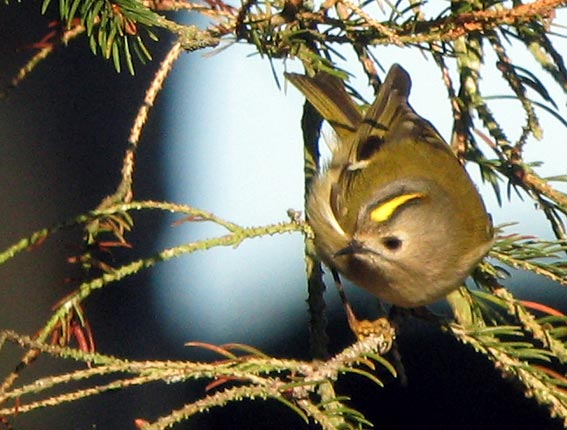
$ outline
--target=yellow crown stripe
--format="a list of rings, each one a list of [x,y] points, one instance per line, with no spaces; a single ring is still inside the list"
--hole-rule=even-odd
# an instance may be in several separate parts
[[[378,223],[380,222],[384,222],[391,218],[391,217],[397,209],[407,203],[407,202],[425,197],[425,195],[421,193],[410,193],[406,194],[402,194],[384,202],[377,207],[371,211],[370,216],[371,220]]]

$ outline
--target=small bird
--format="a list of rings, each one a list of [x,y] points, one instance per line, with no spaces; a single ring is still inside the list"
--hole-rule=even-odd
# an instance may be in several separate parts
[[[340,79],[321,71],[313,77],[287,73],[287,79],[300,90],[336,132],[330,163],[314,179],[308,196],[307,217],[315,235],[316,250],[324,263],[382,300],[399,307],[412,308],[428,305],[442,298],[460,286],[493,245],[493,229],[491,219],[475,186],[456,156],[434,127],[415,112],[408,102],[412,80],[401,66],[394,64],[389,71],[373,103],[364,113],[349,95]]]

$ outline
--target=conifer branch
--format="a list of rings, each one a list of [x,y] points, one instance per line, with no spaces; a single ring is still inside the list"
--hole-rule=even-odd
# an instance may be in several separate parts
[[[90,368],[77,370],[57,376],[48,376],[14,389],[0,392],[0,404],[17,400],[17,406],[11,406],[0,409],[0,416],[6,417],[18,414],[24,414],[39,408],[55,406],[89,397],[111,390],[123,390],[133,386],[159,381],[171,384],[203,379],[221,381],[224,389],[210,393],[150,423],[144,420],[141,429],[164,429],[220,406],[246,399],[261,399],[272,398],[283,403],[305,420],[310,420],[326,430],[342,428],[357,428],[358,423],[369,424],[360,413],[344,405],[344,398],[337,397],[328,381],[334,381],[342,374],[366,367],[374,370],[374,364],[384,362],[374,360],[390,351],[394,336],[394,329],[384,327],[384,331],[366,338],[349,347],[325,362],[313,362],[277,359],[245,347],[246,355],[209,363],[186,361],[131,361],[96,353],[90,353],[66,347],[55,346],[11,331],[0,332],[0,352],[10,342],[56,357],[90,364]],[[53,390],[57,393],[38,400],[27,401],[27,397],[39,395]],[[103,384],[94,383],[101,374],[111,378],[110,382]],[[78,380],[90,385],[85,388],[73,388]],[[239,381],[238,386],[231,386],[231,381]]]
[[[469,344],[478,352],[484,355],[494,363],[495,368],[499,370],[505,378],[512,377],[523,384],[525,395],[533,398],[540,404],[547,407],[551,416],[560,418],[567,427],[567,392],[563,388],[567,380],[562,376],[543,366],[529,363],[528,360],[548,362],[550,354],[543,350],[538,350],[532,346],[523,342],[515,342],[496,337],[500,335],[510,337],[522,337],[515,327],[497,327],[480,330],[452,324],[450,328],[451,332],[464,343]]]

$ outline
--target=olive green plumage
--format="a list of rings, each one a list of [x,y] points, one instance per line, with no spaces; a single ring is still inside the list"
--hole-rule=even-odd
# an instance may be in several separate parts
[[[489,250],[494,240],[491,221],[477,190],[463,167],[434,127],[416,113],[408,103],[411,81],[406,71],[400,65],[393,65],[386,77],[373,104],[363,113],[347,93],[341,80],[323,72],[312,78],[288,73],[287,78],[296,86],[331,125],[337,134],[330,163],[313,182],[307,204],[307,215],[314,231],[317,251],[324,262],[354,282],[387,302],[404,307],[415,307],[429,304],[443,297],[460,285]]]

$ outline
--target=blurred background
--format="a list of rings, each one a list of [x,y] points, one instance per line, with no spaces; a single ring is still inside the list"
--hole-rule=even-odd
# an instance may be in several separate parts
[[[286,220],[288,208],[303,209],[303,153],[299,122],[304,99],[282,81],[283,64],[275,64],[282,88],[278,88],[268,62],[246,45],[235,45],[221,52],[184,54],[175,67],[151,115],[138,152],[135,191],[137,199],[167,200],[196,206],[243,225],[261,225]],[[150,47],[156,63],[137,65],[137,75],[117,74],[111,63],[92,56],[84,38],[57,52],[0,102],[0,245],[2,249],[36,230],[94,208],[117,184],[130,126],[158,64],[171,45],[166,37]],[[237,249],[217,249],[173,260],[94,294],[85,306],[100,352],[135,359],[199,359],[207,356],[183,346],[188,341],[248,343],[276,356],[308,358],[309,340],[302,236],[296,234],[247,241]],[[380,390],[359,377],[344,377],[338,385],[378,428],[481,428],[552,429],[560,426],[547,412],[528,399],[485,360],[434,328],[412,319],[399,337],[399,347],[408,377],[407,387],[383,375],[387,386]],[[78,253],[79,232],[66,232],[52,237],[41,248],[22,254],[0,267],[0,327],[32,335],[50,315],[51,307],[74,288],[66,280],[81,273],[65,259]],[[18,417],[14,427],[20,429],[133,429],[133,417],[155,418],[203,393],[203,385],[157,386],[116,393]],[[40,16],[38,3],[0,5],[0,84],[2,89],[35,51],[31,45],[46,36],[52,16]],[[419,53],[400,49],[376,50],[385,70],[395,61],[407,68],[413,78],[412,105],[448,138],[451,131],[450,112],[436,66]],[[128,236],[136,251],[147,256],[163,248],[216,234],[219,230],[199,222],[172,226],[176,218],[151,212],[136,217],[136,230]],[[189,426],[199,429],[234,428],[298,428],[304,424],[281,406],[262,402],[235,405],[200,417]],[[552,238],[543,215],[514,195],[499,208],[489,187],[479,186],[496,224],[516,220],[520,222],[507,230]],[[545,162],[544,176],[565,174],[564,130],[555,118],[540,112],[545,132],[545,141],[531,145],[527,156]],[[563,311],[567,310],[564,290],[538,277],[517,273],[509,283],[520,298],[544,301]],[[332,351],[337,351],[353,341],[332,282],[326,295]],[[353,286],[347,291],[359,315],[370,319],[379,315],[378,302]],[[516,105],[502,100],[500,117],[512,140],[519,135]],[[11,345],[0,356],[0,371],[3,376],[17,364],[21,351]],[[493,95],[505,93],[496,76],[483,79],[485,93]],[[67,364],[41,357],[42,364],[54,372],[64,371]],[[353,79],[353,85],[368,97],[372,96],[363,79]],[[560,89],[544,79],[558,102],[565,99]],[[33,365],[20,381],[31,381],[37,373]],[[448,311],[442,303],[433,307],[440,313]],[[473,165],[469,171],[479,185],[478,176]],[[526,68],[540,70],[527,58]],[[298,71],[296,64],[287,63],[288,71]]]

